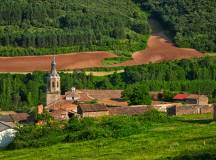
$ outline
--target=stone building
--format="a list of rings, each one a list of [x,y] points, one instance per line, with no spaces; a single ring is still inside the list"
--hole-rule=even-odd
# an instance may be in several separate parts
[[[182,106],[175,106],[168,108],[167,109],[167,114],[172,116],[173,115],[185,115],[194,114],[198,114],[213,113],[213,106],[211,105],[184,105]]]
[[[61,95],[60,82],[60,77],[58,73],[57,74],[56,65],[55,57],[53,57],[51,65],[51,69],[47,82],[47,92],[46,99],[47,105],[48,105],[60,99]]]
[[[182,94],[178,94],[173,97],[173,100],[177,102],[187,103],[188,104],[203,105],[208,105],[208,97],[204,95],[192,94],[188,94],[184,93]]]
[[[107,109],[106,105],[100,104],[79,104],[77,109],[77,113],[83,118],[84,117],[95,117],[108,116],[109,114],[108,107]]]

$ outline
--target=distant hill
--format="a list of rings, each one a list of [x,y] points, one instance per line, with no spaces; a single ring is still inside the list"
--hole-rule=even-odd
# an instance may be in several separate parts
[[[177,46],[182,47],[190,48],[194,48],[200,51],[206,51],[215,52],[216,50],[216,1],[212,0],[174,0],[170,1],[164,0],[133,0],[141,4],[144,9],[150,11],[154,17],[156,17],[161,20],[165,27],[174,38],[174,40]]]
[[[59,52],[59,53],[75,51],[96,50],[114,50],[118,53],[128,55],[128,53],[144,48],[150,31],[149,25],[147,21],[147,14],[143,11],[134,3],[130,0],[126,1],[122,0],[115,1],[115,0],[52,0],[1,0],[0,5],[0,55],[6,55],[10,56],[19,55],[33,55],[46,54],[52,52]]]

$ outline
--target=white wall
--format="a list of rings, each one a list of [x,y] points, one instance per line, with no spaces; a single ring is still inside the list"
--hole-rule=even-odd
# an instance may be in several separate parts
[[[6,130],[5,130],[1,132],[0,133],[0,148],[3,148],[10,144],[12,142],[13,142],[14,139],[16,134],[16,130],[12,129],[8,129]]]

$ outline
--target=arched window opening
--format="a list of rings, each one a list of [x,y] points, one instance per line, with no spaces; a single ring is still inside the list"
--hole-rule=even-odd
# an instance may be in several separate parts
[[[55,82],[52,82],[52,87],[55,88]]]

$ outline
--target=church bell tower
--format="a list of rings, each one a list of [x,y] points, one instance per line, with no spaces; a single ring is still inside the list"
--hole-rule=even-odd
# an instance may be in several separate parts
[[[51,63],[51,69],[50,73],[48,77],[47,84],[47,98],[46,96],[47,105],[51,104],[52,103],[53,103],[59,99],[61,94],[60,83],[60,77],[58,73],[57,74],[56,65],[55,56],[54,56]]]

